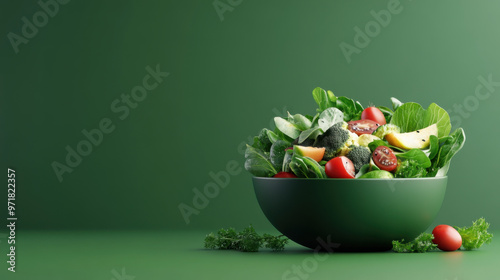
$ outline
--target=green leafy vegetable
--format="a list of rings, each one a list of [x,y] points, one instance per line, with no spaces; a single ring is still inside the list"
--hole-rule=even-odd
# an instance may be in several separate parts
[[[298,142],[300,144],[307,139],[315,140],[316,138],[327,130],[332,126],[337,123],[343,121],[343,113],[339,109],[330,107],[326,109],[318,115],[317,121],[317,125],[305,130],[300,134]]]
[[[308,130],[302,131],[299,137],[298,143],[300,144],[304,142],[305,140],[310,139],[315,140],[318,136],[324,132],[320,127],[313,127],[309,129]]]
[[[476,220],[471,227],[462,227],[464,228],[457,227],[454,228],[458,231],[462,238],[462,247],[466,250],[470,250],[477,249],[484,244],[488,244],[492,241],[493,234],[487,232],[488,227],[489,229],[490,224],[486,222],[484,218],[479,218],[481,219]]]
[[[403,132],[409,132],[424,128],[436,123],[438,130],[438,137],[446,136],[450,133],[451,127],[450,118],[446,110],[433,103],[429,106],[427,110],[424,110],[420,104],[411,102],[400,105],[395,111],[390,122],[400,127]]]
[[[245,169],[251,173],[255,176],[260,177],[271,177],[277,173],[276,169],[270,161],[269,156],[263,151],[259,149],[253,147],[247,144],[247,148],[245,152],[245,159],[246,157],[245,165]]]
[[[266,130],[267,136],[271,143],[275,143],[278,140],[280,140],[280,137],[275,133],[274,132],[267,129]]]
[[[293,154],[293,150],[291,149],[284,151],[286,152],[284,157],[283,162],[282,169],[280,169],[284,172],[291,172],[290,165],[291,159],[292,161]]]
[[[300,130],[302,131],[308,129],[312,126],[312,122],[306,117],[300,114],[296,114],[292,116],[288,111],[288,121],[293,124]]]
[[[328,98],[330,102],[330,104],[336,104],[337,98],[332,91],[328,90],[327,92]]]
[[[395,110],[390,123],[397,125],[401,130],[401,132],[409,132],[414,131],[418,129],[424,128],[422,125],[422,121],[425,111],[420,104],[412,102],[403,104]]]
[[[444,139],[442,143],[438,153],[433,159],[431,168],[429,170],[429,176],[445,176],[449,167],[450,162],[453,156],[462,148],[464,144],[466,139],[464,131],[462,128],[457,128],[454,132]]]
[[[367,164],[363,165],[360,169],[358,173],[357,172],[355,178],[358,178],[371,171],[371,164]]]
[[[293,139],[297,138],[300,135],[301,131],[297,126],[290,122],[280,117],[275,117],[274,120],[276,127],[284,134],[288,136]]]
[[[319,116],[318,122],[318,126],[324,131],[325,131],[335,124],[343,121],[344,116],[342,112],[339,109],[335,108],[328,108],[322,112]]]
[[[288,142],[283,140],[278,140],[271,146],[270,153],[270,159],[276,171],[280,172],[282,168],[284,158],[286,153],[285,149],[291,146],[289,145],[292,145]]]
[[[434,135],[430,135],[430,141],[429,152],[429,156],[428,156],[431,161],[437,154],[439,150],[440,145],[439,144],[439,138]]]
[[[486,232],[490,225],[490,224],[486,222],[484,218],[476,219],[471,227],[454,227],[462,237],[462,248],[466,250],[471,250],[479,248],[484,244],[489,244],[493,238],[493,234]],[[393,251],[401,253],[402,252],[426,252],[431,250],[437,248],[437,245],[432,243],[434,236],[431,234],[424,232],[411,242],[405,243],[404,240],[398,241],[392,241],[393,247]]]
[[[272,132],[265,128],[259,132],[259,135],[254,137],[252,147],[265,151],[269,151],[270,148],[272,144],[271,140],[269,139],[268,132]]]
[[[426,177],[427,173],[427,172],[426,168],[422,167],[416,160],[412,159],[406,159],[402,160],[398,160],[398,165],[395,171],[395,177],[398,178],[417,178]]]
[[[328,108],[333,107],[338,109],[343,112],[344,121],[356,120],[360,119],[361,114],[364,108],[360,103],[344,96],[336,97],[333,92],[329,91],[327,92],[323,89],[318,87],[313,90],[313,96],[315,100],[319,107],[318,112],[322,112]]]
[[[309,157],[304,156],[300,156],[296,154],[294,154],[289,164],[290,168],[293,172],[293,173],[299,177],[308,178],[327,178],[325,171],[323,166],[319,165],[319,163]]]
[[[437,124],[438,130],[438,137],[446,136],[450,133],[451,129],[450,117],[446,111],[435,103],[429,105],[426,111],[423,119],[422,128],[424,128],[433,124]]]
[[[361,116],[361,114],[364,108],[363,107],[360,103],[349,98],[342,96],[338,97],[337,96],[337,101],[335,107],[342,111],[344,115],[344,121],[359,120]]]
[[[412,149],[404,153],[395,154],[397,155],[395,156],[399,159],[413,160],[417,165],[423,168],[427,168],[431,166],[431,161],[423,151],[419,149]]]
[[[395,252],[400,253],[409,253],[416,252],[421,253],[429,251],[437,248],[437,244],[435,244],[431,241],[435,238],[432,234],[426,233],[422,233],[412,241],[405,243],[404,239],[400,241],[392,241],[393,248],[391,249]]]
[[[282,251],[289,240],[282,235],[274,236],[269,234],[259,235],[251,225],[238,233],[234,228],[224,229],[220,229],[217,234],[211,233],[206,236],[204,242],[204,247],[208,249],[235,250],[246,252],[256,252],[261,248],[268,248],[274,251]]]
[[[318,112],[321,112],[330,107],[334,107],[334,102],[330,101],[329,94],[333,95],[332,100],[335,96],[330,91],[327,95],[327,92],[323,89],[319,87],[317,87],[312,92],[314,100],[315,100],[319,107]]]

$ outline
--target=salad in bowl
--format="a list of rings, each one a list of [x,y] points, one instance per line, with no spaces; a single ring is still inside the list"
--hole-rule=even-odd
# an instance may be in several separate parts
[[[377,179],[439,177],[446,176],[452,158],[463,146],[466,138],[463,128],[458,128],[451,132],[450,118],[446,110],[434,103],[430,104],[426,110],[420,104],[412,102],[403,103],[395,98],[391,98],[392,109],[384,106],[372,106],[365,108],[359,102],[344,96],[337,96],[332,92],[318,87],[313,90],[312,95],[319,107],[314,115],[290,114],[285,118],[274,117],[276,128],[272,130],[265,128],[254,138],[253,143],[247,145],[245,156],[245,169],[257,177],[300,178],[342,178],[346,179],[367,178]]]

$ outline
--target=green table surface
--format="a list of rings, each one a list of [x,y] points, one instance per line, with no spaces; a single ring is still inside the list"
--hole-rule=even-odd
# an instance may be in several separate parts
[[[319,279],[458,279],[500,279],[500,240],[494,238],[492,243],[476,251],[434,252],[419,254],[399,254],[390,252],[372,253],[323,253],[316,256],[314,251],[306,249],[295,243],[289,244],[284,252],[277,253],[265,250],[255,253],[203,249],[202,244],[206,231],[18,231],[16,238],[16,273],[7,272],[6,255],[7,245],[5,235],[0,240],[0,246],[3,263],[0,279],[45,279],[92,280],[96,279],[117,280],[184,279]]]

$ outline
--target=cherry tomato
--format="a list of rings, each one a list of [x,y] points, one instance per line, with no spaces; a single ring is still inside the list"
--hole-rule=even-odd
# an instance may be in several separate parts
[[[333,178],[354,178],[355,173],[355,169],[354,165],[351,160],[344,156],[340,156],[332,159],[327,162],[325,166],[325,172],[328,177]]]
[[[444,251],[454,251],[460,248],[462,244],[462,240],[461,236],[456,229],[448,225],[437,225],[432,232],[434,236],[433,243],[438,245],[438,248]]]
[[[394,170],[397,166],[397,159],[393,151],[389,148],[385,146],[378,146],[374,151],[372,157],[374,162],[376,166],[380,168],[381,170],[390,171]]]
[[[348,129],[352,132],[357,134],[358,136],[364,134],[372,134],[380,125],[377,123],[371,120],[365,119],[367,120],[362,120],[352,121],[348,122]]]
[[[273,176],[273,177],[278,178],[296,178],[298,177],[294,174],[290,172],[278,172],[278,173]]]
[[[374,107],[369,107],[365,109],[364,109],[362,113],[361,118],[363,120],[371,120],[379,124],[379,125],[383,125],[386,124],[386,120],[383,114],[378,108]]]

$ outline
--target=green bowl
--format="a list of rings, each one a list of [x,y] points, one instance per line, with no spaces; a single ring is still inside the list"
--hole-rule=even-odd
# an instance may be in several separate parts
[[[283,234],[299,244],[312,249],[325,251],[384,251],[392,248],[392,240],[411,240],[428,228],[440,209],[445,195],[447,177],[425,178],[375,179],[314,179],[292,178],[270,178],[254,177],[253,182],[256,196],[262,210],[270,222]]]

